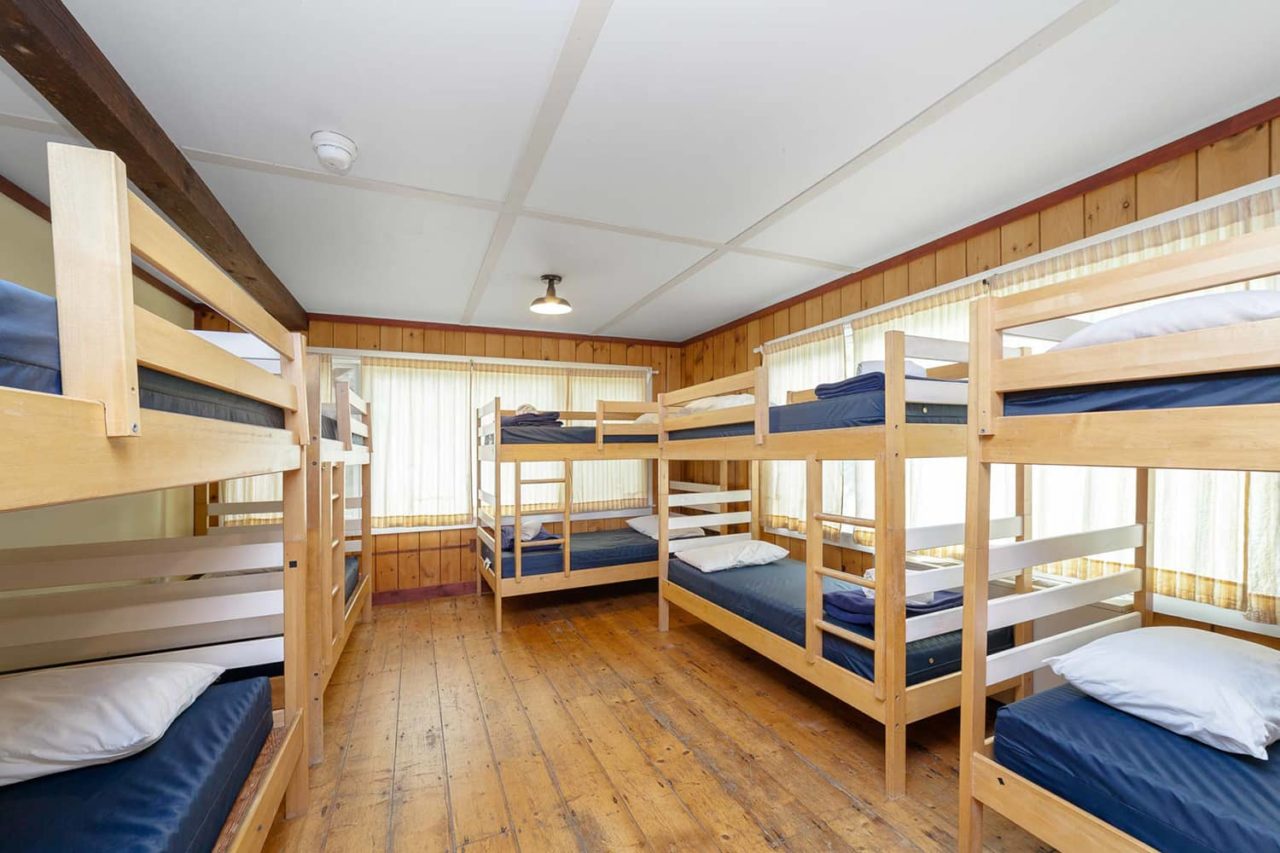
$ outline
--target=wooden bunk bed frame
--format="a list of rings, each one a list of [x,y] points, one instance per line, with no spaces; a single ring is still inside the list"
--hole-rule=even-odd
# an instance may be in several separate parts
[[[488,585],[494,596],[495,630],[501,633],[503,598],[608,584],[658,577],[658,561],[647,561],[575,571],[571,570],[572,544],[572,462],[577,461],[657,459],[658,442],[605,443],[608,435],[657,435],[658,424],[635,424],[637,414],[657,414],[657,403],[641,401],[620,402],[599,401],[594,412],[577,411],[561,412],[562,421],[594,420],[597,440],[592,444],[509,444],[502,441],[501,418],[516,412],[502,409],[501,398],[496,398],[476,411],[476,551],[477,595],[482,591],[482,582]],[[558,539],[539,542],[542,547],[561,545],[564,565],[561,572],[532,575],[523,574],[524,545],[518,535],[513,543],[514,577],[504,578],[501,563],[501,525],[511,522],[518,531],[522,521],[560,522],[562,533]],[[559,483],[564,491],[560,508],[548,512],[524,513],[522,506],[523,487],[529,485]],[[564,468],[562,477],[523,479],[522,464],[532,462],[560,462]],[[508,462],[514,466],[513,515],[502,516],[501,465]],[[494,463],[493,491],[483,488],[482,465],[485,461]],[[478,544],[488,545],[495,559],[486,561]]]
[[[964,455],[964,424],[923,424],[906,422],[906,359],[910,357],[951,362],[942,372],[952,379],[965,375],[966,345],[892,332],[885,334],[885,423],[858,427],[770,434],[765,368],[659,395],[661,457],[658,476],[659,548],[659,628],[667,631],[672,603],[885,725],[885,789],[895,797],[906,791],[906,725],[960,705],[960,672],[908,686],[904,648],[909,641],[960,629],[960,609],[906,620],[905,596],[961,586],[963,578],[959,567],[906,572],[907,552],[960,544],[964,539],[962,523],[909,530],[906,525],[906,459]],[[670,552],[705,544],[695,540],[666,541],[670,528],[748,524],[749,533],[729,534],[737,538],[759,538],[760,460],[802,460],[807,464],[806,641],[801,647],[667,580]],[[823,460],[874,460],[878,509],[874,519],[847,517],[821,511]],[[875,640],[849,632],[823,619],[822,579],[825,575],[876,590]],[[672,495],[670,461],[750,460],[749,489]],[[874,581],[824,565],[823,524],[875,530],[875,565],[896,567],[895,571],[878,570]],[[873,651],[875,678],[872,682],[822,657],[822,641],[826,632]],[[671,415],[668,409],[699,398],[742,391],[755,394],[754,404],[689,415]],[[754,434],[734,437],[672,440],[669,433],[681,429],[749,422],[755,423]],[[671,515],[671,508],[702,504],[750,504],[748,509],[686,517]],[[1021,536],[1023,519],[1019,516],[987,525],[994,537]],[[1019,688],[1020,682],[992,685],[991,692]],[[811,399],[813,395],[797,394],[792,401]]]
[[[4,590],[29,589],[58,585],[225,572],[252,566],[282,565],[280,576],[210,578],[174,583],[130,588],[137,607],[125,606],[115,589],[90,597],[82,591],[55,590],[32,608],[50,618],[44,629],[33,618],[26,636],[14,635],[0,656],[6,668],[27,668],[133,654],[158,638],[187,645],[217,643],[220,635],[205,611],[213,594],[237,600],[242,621],[283,590],[283,687],[274,726],[218,838],[217,850],[260,850],[282,801],[287,818],[304,813],[308,800],[306,749],[306,489],[307,401],[303,379],[303,336],[288,331],[128,188],[124,165],[112,152],[50,143],[48,158],[63,395],[0,387],[0,410],[18,439],[0,478],[0,512],[281,472],[284,479],[284,530],[272,540],[128,542],[15,551],[4,554]],[[281,376],[274,375],[134,305],[131,251],[280,354]],[[138,367],[143,366],[279,407],[285,414],[285,429],[265,428],[140,408]],[[194,647],[168,657],[201,660],[217,653]],[[99,610],[99,620],[81,620],[87,610]],[[59,616],[57,604],[66,604],[73,612]]]
[[[1075,315],[1280,274],[1280,228],[1273,228],[1015,295],[979,299],[972,307],[971,330],[974,352],[968,431],[967,525],[970,531],[981,529],[989,517],[992,463],[1138,467],[1134,526],[1079,534],[1073,553],[1036,553],[1043,543],[1035,540],[997,549],[971,534],[966,545],[960,781],[960,850],[981,850],[985,809],[990,807],[1056,848],[1150,851],[1144,843],[997,763],[986,732],[986,687],[1002,679],[1029,676],[1047,660],[1106,635],[1150,624],[1152,595],[1147,579],[1153,468],[1280,471],[1280,403],[1065,414],[1004,416],[1003,395],[1010,392],[1280,367],[1280,318],[1014,358],[1002,357],[1002,336],[1007,330]],[[1085,581],[988,602],[988,581],[1014,564],[1038,565],[1071,556],[1085,556],[1134,547],[1135,568]],[[1134,612],[1033,641],[1006,652],[987,654],[987,630],[1014,620],[1037,619],[1132,592]]]
[[[355,625],[372,618],[372,548],[370,460],[372,451],[370,405],[350,389],[348,382],[334,382],[334,404],[320,402],[320,356],[309,354],[306,369],[311,442],[307,447],[307,465],[312,474],[308,479],[308,560],[312,569],[308,575],[308,632],[310,667],[309,757],[313,766],[323,759],[323,695]],[[223,537],[280,530],[279,524],[226,525],[228,516],[282,513],[281,501],[220,502],[216,496],[220,484],[209,484],[203,500],[197,498],[197,531]],[[345,559],[350,554],[358,555],[358,581],[350,600],[345,598]],[[361,468],[361,493],[351,497],[346,495],[346,467]],[[332,410],[339,434],[337,439],[323,438],[322,415]],[[347,519],[347,510],[359,509],[359,519]],[[353,436],[361,436],[364,444],[356,443]]]

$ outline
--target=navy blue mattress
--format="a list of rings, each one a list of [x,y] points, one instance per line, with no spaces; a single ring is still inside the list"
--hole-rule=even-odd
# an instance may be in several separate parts
[[[669,581],[797,645],[803,645],[805,640],[805,564],[785,558],[769,564],[705,573],[676,558],[671,558],[668,571]],[[961,652],[961,631],[956,631],[907,644],[907,684],[920,683],[958,670]],[[874,652],[837,637],[824,633],[823,644],[824,658],[868,680],[874,680]],[[1012,629],[991,632],[991,650],[995,651],[1012,646]],[[867,637],[873,637],[873,627],[853,624],[827,616],[832,623]],[[859,588],[854,585],[837,579],[823,577],[824,592]]]
[[[1002,708],[996,715],[994,757],[1002,765],[1157,849],[1183,851],[1280,850],[1280,757],[1273,748],[1271,762],[1225,753],[1093,700],[1071,686],[1061,686]]]
[[[507,444],[596,444],[595,426],[517,426],[502,428],[502,443]],[[656,435],[606,435],[605,444],[640,443],[656,443]]]
[[[270,687],[266,677],[213,685],[178,718],[159,742],[137,755],[111,763],[74,770],[0,788],[0,851],[76,851],[82,853],[129,851],[210,851],[272,727]]]
[[[1155,380],[1019,392],[1006,395],[1004,412],[1006,416],[1064,414],[1095,412],[1276,403],[1280,402],[1280,370],[1269,369],[1186,377],[1174,377]]]
[[[591,569],[640,562],[656,561],[658,557],[657,540],[628,528],[613,530],[589,532],[571,535],[570,570]],[[563,548],[558,546],[522,550],[522,575],[536,575],[563,572]],[[515,568],[514,553],[509,551],[502,554],[502,576],[508,578],[514,577]],[[492,559],[492,552],[487,545],[481,543],[482,553],[486,559]]]
[[[56,306],[54,298],[0,279],[0,386],[54,394],[62,394]],[[139,368],[140,402],[141,408],[273,428],[284,428],[284,413],[277,407],[146,368]],[[333,418],[323,418],[322,429],[325,438],[337,438],[337,424]],[[355,443],[363,443],[363,437],[355,437]]]
[[[356,589],[359,579],[359,556],[354,554],[345,556],[344,577],[344,600],[349,602]]]
[[[846,428],[881,424],[885,421],[883,378],[881,373],[880,388],[824,399],[770,407],[770,433],[777,433]],[[965,424],[967,413],[967,405],[907,403],[906,419],[911,423],[936,424]],[[750,435],[754,433],[753,422],[675,431],[671,433],[671,440],[682,440]],[[932,380],[942,382],[949,380]]]

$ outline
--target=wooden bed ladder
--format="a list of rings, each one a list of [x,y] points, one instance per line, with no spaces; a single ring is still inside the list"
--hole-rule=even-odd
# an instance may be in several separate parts
[[[572,461],[562,459],[563,473],[561,477],[522,479],[522,462],[514,461],[513,548],[515,566],[514,579],[519,584],[523,581],[522,565],[523,543],[521,534],[523,493],[523,487],[527,485],[539,485],[562,484],[562,503],[559,512],[562,516],[562,531],[558,538],[538,541],[539,547],[562,546],[563,554],[563,574],[570,575],[571,546],[572,470]],[[497,506],[494,513],[501,517],[501,507]],[[498,529],[499,542],[501,536],[499,520]],[[494,475],[500,478],[500,471]]]

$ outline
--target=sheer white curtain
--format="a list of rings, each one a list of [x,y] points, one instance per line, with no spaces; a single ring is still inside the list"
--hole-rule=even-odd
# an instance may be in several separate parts
[[[591,511],[640,507],[649,505],[649,464],[638,460],[611,460],[573,463],[573,508],[578,511]],[[597,401],[634,401],[651,399],[648,375],[637,371],[603,370],[588,371],[571,369],[568,374],[568,410],[593,411]]]
[[[374,527],[408,527],[465,523],[471,518],[472,438],[474,415],[470,393],[470,371],[467,363],[368,357],[362,359],[361,389],[372,406],[371,514]]]

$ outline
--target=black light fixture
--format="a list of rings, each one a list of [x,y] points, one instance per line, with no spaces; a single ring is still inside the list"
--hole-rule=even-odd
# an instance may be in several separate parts
[[[562,276],[555,274],[543,274],[540,279],[547,284],[545,295],[534,299],[530,305],[530,310],[535,313],[551,315],[568,313],[573,310],[571,305],[566,299],[559,297],[556,293],[556,286],[561,282]]]

